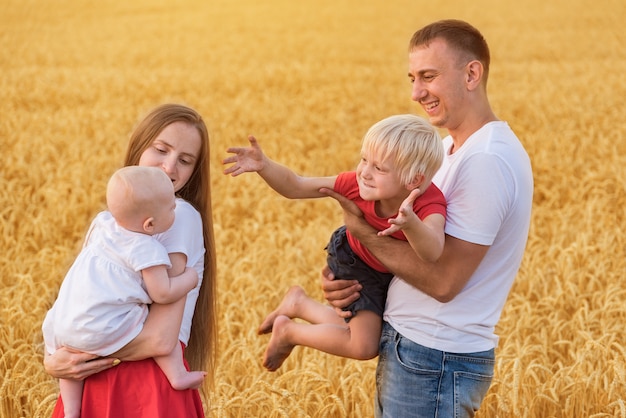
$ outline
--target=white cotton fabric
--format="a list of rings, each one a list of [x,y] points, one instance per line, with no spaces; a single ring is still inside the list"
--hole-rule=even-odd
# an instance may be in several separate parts
[[[432,181],[442,190],[448,203],[445,234],[474,243],[491,247],[463,290],[449,303],[441,303],[396,277],[390,285],[384,319],[403,335],[416,343],[438,350],[459,353],[467,353],[485,351],[495,347],[499,339],[494,330],[522,259],[528,235],[530,221],[533,186],[532,172],[529,157],[521,144],[506,122],[499,121],[488,123],[476,132],[454,153],[450,154],[452,140],[450,136],[444,138],[445,157],[443,165]]]
[[[56,301],[44,320],[42,328],[47,351],[51,353],[62,346],[102,356],[106,356],[120,349],[138,335],[142,328],[148,312],[148,305],[152,302],[145,288],[140,270],[157,265],[171,266],[167,250],[152,236],[126,230],[116,223],[110,212],[106,211],[98,214],[91,225],[82,250],[71,267],[62,284]]]
[[[188,293],[179,338],[187,346],[189,339],[191,330],[192,320],[195,308],[203,278],[204,266],[204,253],[205,251],[201,216],[198,211],[189,203],[182,199],[176,199],[175,221],[172,227],[164,233],[155,235],[155,236],[166,249],[168,253],[182,253],[187,257],[186,267],[193,267],[196,271],[199,278],[197,286]]]

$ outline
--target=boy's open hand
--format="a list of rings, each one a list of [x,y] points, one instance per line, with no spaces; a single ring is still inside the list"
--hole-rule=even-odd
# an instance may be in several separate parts
[[[230,174],[234,177],[247,172],[258,172],[264,168],[265,164],[265,156],[254,136],[248,136],[251,147],[232,147],[227,149],[227,153],[232,153],[233,155],[228,157],[221,162],[224,164],[234,164],[224,170],[224,174]]]
[[[399,209],[397,217],[389,219],[388,222],[392,225],[388,228],[378,232],[378,236],[387,236],[404,229],[412,222],[419,219],[413,210],[413,205],[415,200],[421,193],[420,189],[418,188],[412,190],[408,197],[403,201]]]

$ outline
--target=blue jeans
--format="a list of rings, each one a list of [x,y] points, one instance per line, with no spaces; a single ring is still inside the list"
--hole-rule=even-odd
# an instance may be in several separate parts
[[[492,380],[495,361],[494,349],[484,352],[456,354],[427,348],[415,343],[400,334],[391,326],[384,321],[380,345],[379,360],[376,375],[376,418],[428,417],[433,418],[452,418],[473,417],[488,390]]]

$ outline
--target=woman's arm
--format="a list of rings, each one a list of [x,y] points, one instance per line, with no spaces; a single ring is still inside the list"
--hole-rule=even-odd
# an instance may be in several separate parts
[[[128,344],[113,355],[115,357],[125,361],[141,360],[147,358],[169,354],[178,343],[178,338],[185,306],[186,298],[182,297],[178,301],[168,304],[161,304],[153,303],[150,307],[150,311],[140,334]],[[185,254],[179,253],[170,253],[170,258],[172,266],[168,271],[170,277],[176,276],[182,274],[185,270],[187,258]]]
[[[43,361],[44,367],[47,373],[56,378],[61,378],[79,380],[83,380],[91,375],[115,366],[120,363],[120,359],[108,358],[98,358],[94,355],[75,351],[61,346],[53,355],[46,354]]]
[[[129,361],[138,360],[167,354],[171,352],[178,343],[178,337],[186,299],[184,297],[177,301],[168,305],[152,304],[143,328],[139,335],[124,347],[108,358],[98,358],[94,355],[75,351],[62,347],[57,350],[52,354],[44,356],[44,367],[47,373],[54,377],[78,380],[82,380],[94,374],[119,364],[120,360]],[[186,262],[186,256],[181,253],[172,253],[170,257],[172,268],[168,271],[172,275],[179,275],[185,270]]]

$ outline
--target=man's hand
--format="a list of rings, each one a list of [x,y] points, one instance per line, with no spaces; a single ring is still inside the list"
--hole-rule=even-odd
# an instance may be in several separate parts
[[[342,207],[344,214],[344,223],[348,231],[359,239],[359,234],[363,231],[371,231],[375,233],[374,229],[365,221],[363,213],[355,203],[344,196],[331,189],[325,188],[321,188],[319,191],[324,194],[335,199]]]
[[[342,310],[360,297],[360,290],[362,289],[362,285],[356,280],[347,280],[335,279],[334,275],[329,267],[325,266],[322,270],[322,278],[321,278],[324,297],[335,310],[340,317],[345,318],[352,316],[351,312]]]
[[[322,188],[318,191],[328,196],[333,198],[338,201],[344,211],[344,216],[350,216],[362,218],[363,214],[362,212],[355,203],[339,193],[338,193],[331,189],[326,188]]]
[[[341,206],[344,212],[344,223],[347,229],[351,234],[365,245],[368,246],[367,242],[363,240],[373,238],[378,239],[376,230],[372,226],[368,224],[364,217],[362,212],[356,204],[342,195],[328,188],[321,188],[319,191],[324,194],[337,200]]]
[[[95,355],[71,350],[62,346],[52,354],[46,354],[44,357],[44,367],[47,373],[56,378],[70,379],[75,380],[82,380],[94,374],[117,365],[121,362],[117,359],[109,358],[99,358]]]
[[[258,172],[264,168],[265,164],[265,156],[254,136],[249,136],[248,139],[251,145],[250,147],[232,147],[227,149],[227,153],[235,154],[221,161],[224,164],[234,164],[224,170],[224,174],[230,174],[234,177],[247,172]]]

